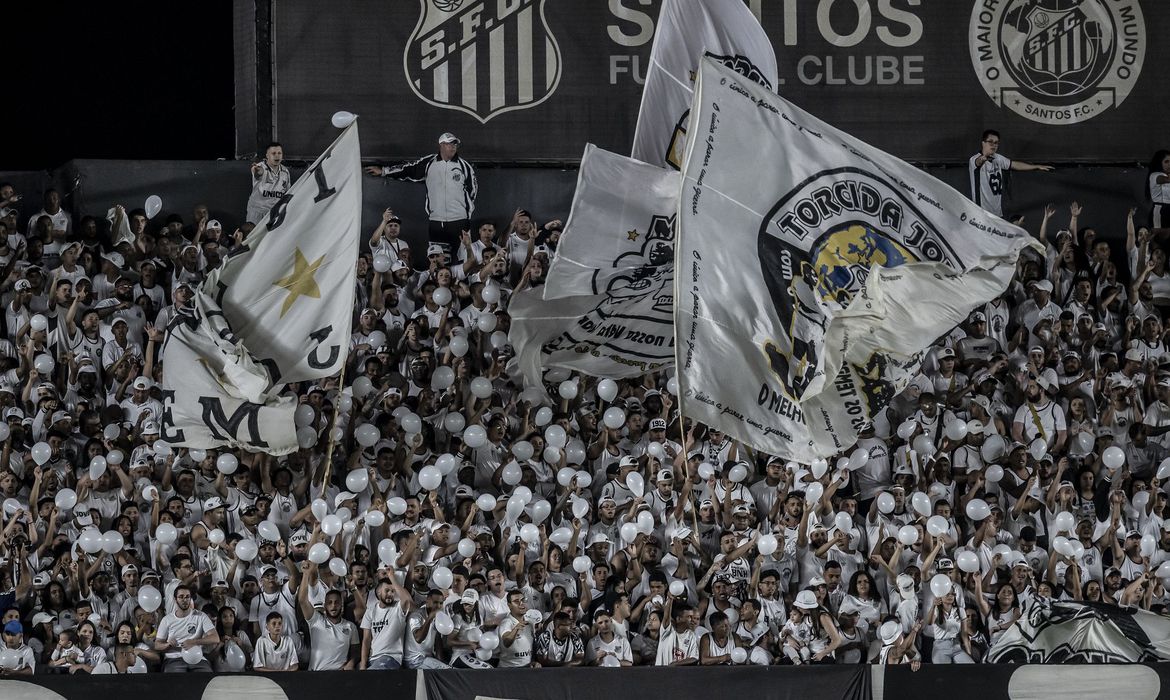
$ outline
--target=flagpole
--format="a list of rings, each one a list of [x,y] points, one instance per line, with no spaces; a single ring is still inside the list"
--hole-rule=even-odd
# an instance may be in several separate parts
[[[344,360],[340,370],[338,382],[339,394],[338,398],[334,403],[334,414],[329,433],[329,441],[327,447],[325,459],[326,463],[320,493],[321,498],[325,497],[331,472],[332,464],[332,457],[336,441],[334,437],[340,414],[340,394],[343,390],[348,361],[348,357]]]

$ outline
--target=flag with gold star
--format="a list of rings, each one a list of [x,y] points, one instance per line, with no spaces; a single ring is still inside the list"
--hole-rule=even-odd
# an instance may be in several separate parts
[[[538,382],[543,369],[561,366],[593,375],[619,378],[636,376],[673,365],[674,225],[679,183],[678,173],[589,146],[585,150],[570,214],[542,289],[515,295],[509,308],[512,319],[510,336],[521,372],[531,381]]]
[[[778,68],[772,43],[756,18],[742,0],[663,0],[653,43],[635,132],[632,157],[648,163],[680,170],[695,82],[700,60],[705,53],[772,91],[778,84]]]
[[[298,440],[293,421],[296,401],[281,394],[287,384],[337,375],[346,359],[351,332],[360,231],[361,187],[358,129],[355,121],[308,169],[241,244],[230,252],[196,292],[190,312],[181,313],[170,324],[162,352],[164,409],[160,429],[168,444],[193,448],[234,447],[280,455],[297,450]]]
[[[221,349],[234,359],[227,371],[229,393],[258,403],[284,384],[336,375],[347,358],[354,307],[356,261],[360,245],[361,181],[358,129],[356,121],[320,156],[248,235],[241,249],[232,252],[206,279],[195,305],[208,319],[221,315],[228,334],[217,334]]]

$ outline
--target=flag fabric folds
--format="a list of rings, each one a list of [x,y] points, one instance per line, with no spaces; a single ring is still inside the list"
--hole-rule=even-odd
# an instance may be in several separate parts
[[[778,83],[778,70],[773,46],[756,18],[742,0],[663,0],[660,11],[635,132],[632,156],[647,163],[679,169],[685,144],[689,112],[700,59],[706,52],[726,65],[773,91]]]
[[[355,269],[360,240],[361,181],[359,140],[356,121],[317,159],[240,245],[209,275],[194,296],[192,313],[179,316],[172,324],[163,350],[165,410],[162,438],[175,445],[204,448],[227,444],[281,455],[297,448],[292,422],[294,406],[277,397],[285,384],[337,375],[348,355],[355,290]]]
[[[589,145],[584,153],[571,211],[543,288],[515,295],[509,309],[512,317],[511,336],[525,378],[538,385],[543,368],[562,367],[592,375],[617,378],[638,376],[673,364],[674,220],[679,182],[678,173],[642,163]]]
[[[704,58],[692,115],[679,208],[676,325],[679,379],[687,415],[717,427],[754,448],[801,462],[832,455],[855,442],[858,431],[899,392],[916,372],[924,349],[1008,286],[1020,250],[1035,244],[1026,232],[984,212],[953,189],[917,169],[834,128],[715,61]]]

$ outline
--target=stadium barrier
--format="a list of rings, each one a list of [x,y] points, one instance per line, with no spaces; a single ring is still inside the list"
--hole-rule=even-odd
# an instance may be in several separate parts
[[[119,700],[126,697],[164,697],[168,700],[324,700],[341,696],[377,698],[381,700],[474,700],[482,698],[529,700],[558,697],[576,700],[613,700],[617,698],[790,698],[804,700],[988,700],[1002,698],[1037,700],[1075,700],[1081,698],[1124,698],[1128,700],[1170,699],[1170,663],[1121,665],[924,665],[916,672],[905,666],[721,667],[601,669],[597,668],[412,671],[335,672],[256,674],[156,674],[125,676],[38,675],[19,680],[0,678],[0,697],[4,700]]]

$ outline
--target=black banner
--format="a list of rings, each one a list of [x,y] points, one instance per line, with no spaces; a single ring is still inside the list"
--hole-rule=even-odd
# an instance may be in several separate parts
[[[326,700],[342,695],[383,700],[415,700],[417,692],[417,672],[410,670],[390,671],[349,671],[275,673],[267,674],[155,673],[127,675],[72,675],[42,674],[0,678],[0,698],[27,700],[107,700],[158,698],[169,700],[225,700],[250,697],[255,700]]]
[[[977,152],[981,130],[994,127],[1003,133],[1003,154],[1027,160],[1066,162],[1144,162],[1161,144],[1165,96],[1160,67],[1167,65],[1170,5],[1150,0],[747,0],[775,45],[783,94],[798,105],[857,137],[913,162],[957,163]],[[288,157],[311,158],[333,139],[330,116],[339,109],[358,113],[363,119],[363,151],[367,158],[391,159],[422,156],[445,130],[457,133],[472,161],[578,160],[587,140],[619,153],[628,153],[661,0],[405,0],[377,3],[341,0],[323,4],[302,0],[278,4],[272,29],[275,129]],[[258,66],[254,12],[237,13],[237,95],[266,95],[263,66]],[[241,155],[256,152],[272,112],[265,100],[248,100],[237,106],[237,150]]]
[[[614,700],[618,698],[690,698],[704,696],[715,698],[800,698],[804,700],[868,700],[872,697],[869,665],[843,665],[839,666],[797,667],[788,666],[690,667],[667,668],[641,667],[618,669],[501,669],[470,671],[454,670],[423,673],[428,700],[474,700],[478,698],[571,698],[575,700]]]

